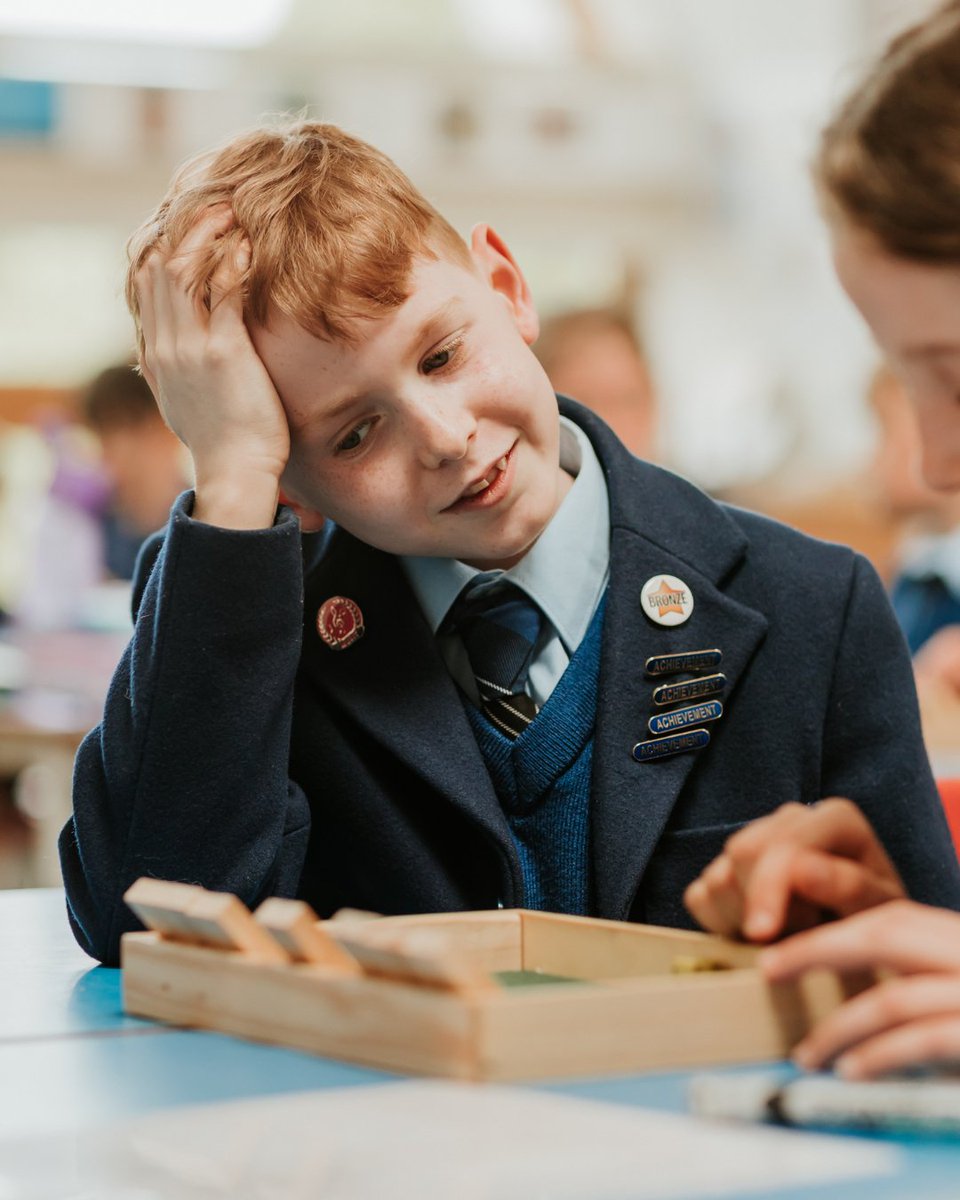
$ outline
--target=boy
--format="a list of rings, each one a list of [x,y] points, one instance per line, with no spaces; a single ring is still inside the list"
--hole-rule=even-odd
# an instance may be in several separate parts
[[[74,814],[60,841],[72,923],[82,945],[105,962],[116,962],[120,933],[135,926],[121,893],[140,874],[197,882],[255,903],[268,894],[300,895],[324,915],[345,904],[387,913],[521,905],[688,925],[681,894],[737,827],[791,797],[809,804],[836,790],[861,802],[915,895],[949,905],[960,903],[960,880],[921,744],[909,664],[878,579],[850,550],[818,544],[765,520],[718,506],[682,480],[632,458],[597,418],[554,395],[531,350],[538,318],[520,270],[497,235],[479,225],[468,248],[387,158],[331,126],[303,124],[252,133],[184,168],[154,217],[132,241],[128,297],[140,325],[143,369],[168,422],[192,452],[197,487],[175,504],[165,536],[144,551],[136,589],[137,627],[109,694],[103,721],[79,750]],[[659,692],[693,676],[691,705]]]
[[[120,579],[131,579],[142,541],[161,524],[172,502],[187,484],[183,448],[164,423],[149,388],[142,376],[125,364],[108,367],[95,377],[81,397],[81,415],[100,441],[103,465],[110,480],[111,496],[100,516],[104,540],[104,567],[110,576]]]

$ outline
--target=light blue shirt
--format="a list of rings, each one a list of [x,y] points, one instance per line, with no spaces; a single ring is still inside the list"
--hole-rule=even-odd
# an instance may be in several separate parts
[[[456,559],[424,557],[401,557],[401,562],[428,622],[435,634],[463,587],[479,575],[508,580],[535,600],[547,619],[531,664],[527,690],[540,707],[545,703],[585,635],[605,589],[609,570],[609,507],[607,490],[601,467],[589,439],[572,421],[560,418],[560,466],[575,479],[552,520],[525,556],[509,570],[482,572]],[[479,705],[479,698],[474,677],[461,639],[455,635],[445,634],[438,637],[439,649],[455,681]]]

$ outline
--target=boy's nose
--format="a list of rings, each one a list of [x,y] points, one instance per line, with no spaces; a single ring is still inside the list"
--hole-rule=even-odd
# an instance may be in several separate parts
[[[420,458],[423,464],[433,470],[446,462],[459,460],[467,454],[470,442],[476,430],[476,420],[466,406],[449,399],[439,401],[432,399],[413,405],[411,415]]]

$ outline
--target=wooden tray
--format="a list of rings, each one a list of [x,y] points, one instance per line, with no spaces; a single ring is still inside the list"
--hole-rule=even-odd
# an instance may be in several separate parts
[[[828,973],[811,973],[799,984],[769,986],[755,967],[756,948],[699,933],[522,910],[507,910],[378,918],[348,910],[321,922],[303,902],[270,899],[253,914],[234,896],[143,878],[127,892],[127,901],[150,931],[124,935],[122,949],[124,1009],[130,1014],[219,1031],[391,1070],[475,1080],[508,1080],[702,1066],[783,1058],[811,1025],[859,987]]]

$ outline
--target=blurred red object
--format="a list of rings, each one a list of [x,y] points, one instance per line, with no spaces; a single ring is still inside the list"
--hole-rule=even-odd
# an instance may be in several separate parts
[[[948,779],[938,779],[937,784],[944,810],[956,850],[960,856],[960,778],[950,778]]]

